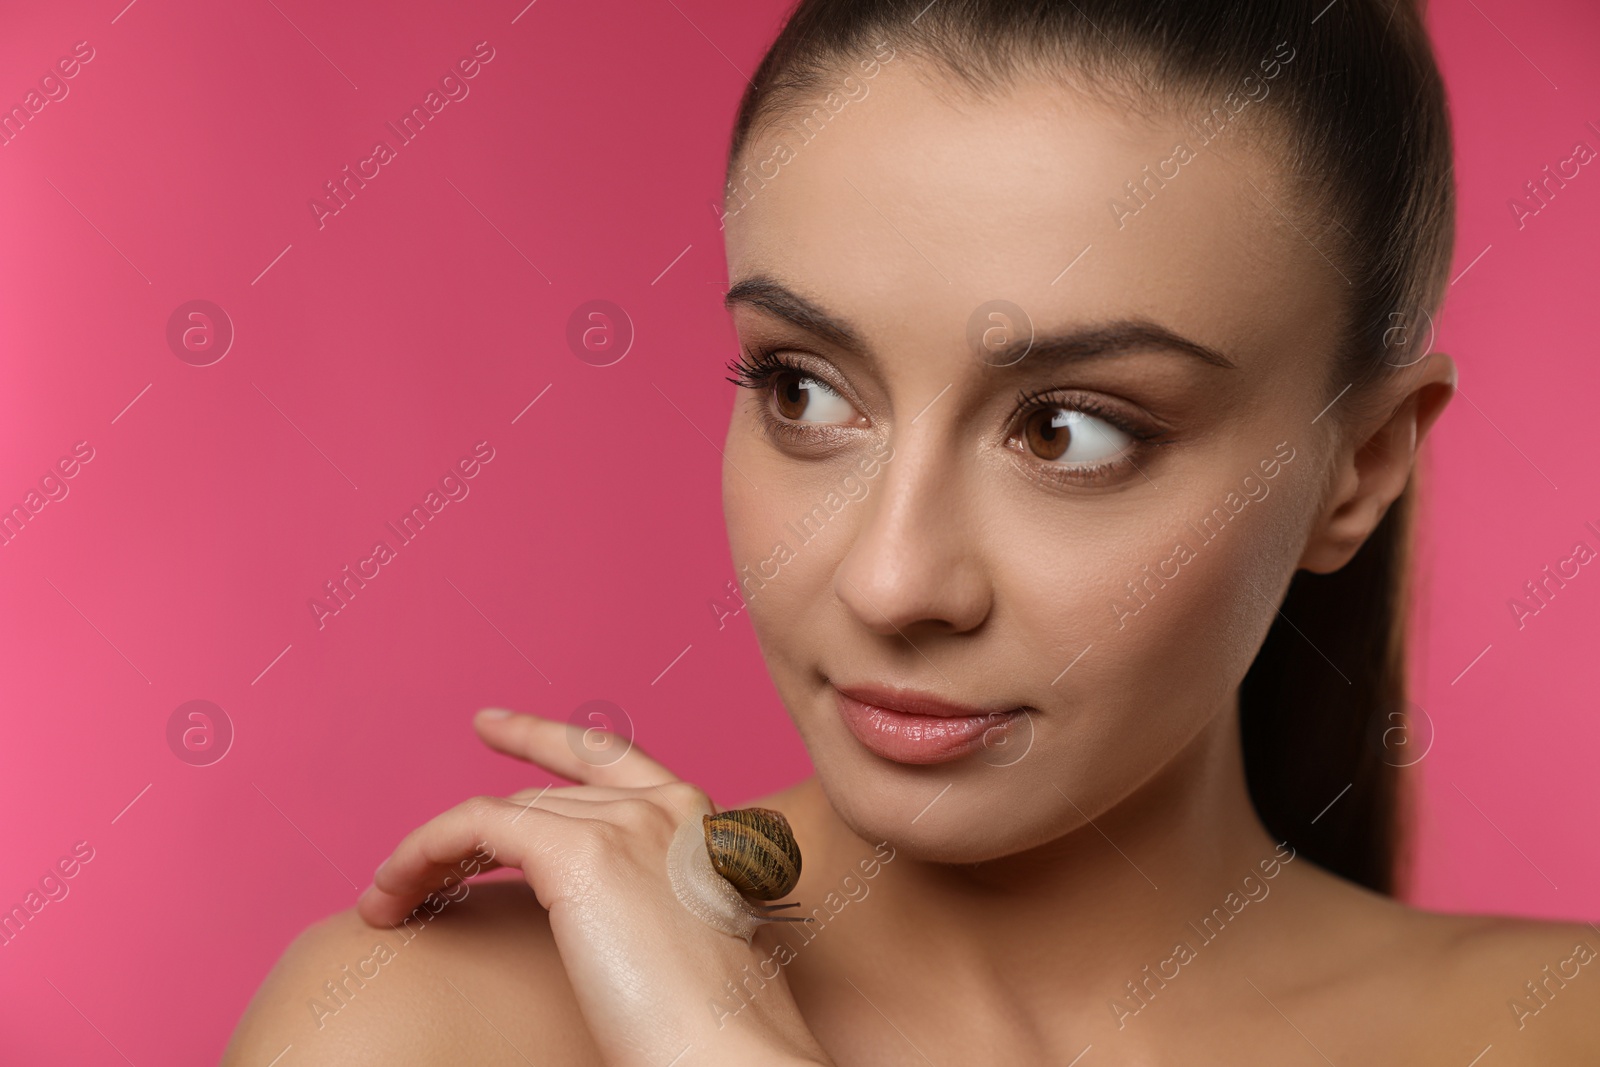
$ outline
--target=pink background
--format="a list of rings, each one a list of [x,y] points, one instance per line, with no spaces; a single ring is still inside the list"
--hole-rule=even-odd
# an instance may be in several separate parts
[[[767,679],[747,619],[713,612],[732,574],[720,513],[718,450],[734,389],[721,379],[733,336],[719,301],[725,268],[713,206],[735,101],[782,11],[770,1],[348,5],[75,0],[8,12],[0,49],[0,104],[15,104],[81,39],[95,56],[0,154],[0,199],[7,205],[0,397],[0,506],[17,504],[79,440],[95,454],[0,554],[5,725],[0,748],[0,906],[10,909],[80,840],[94,857],[0,954],[0,1059],[84,1064],[214,1062],[256,985],[288,941],[310,921],[347,906],[401,834],[461,799],[544,780],[480,746],[467,720],[488,703],[560,715],[598,697],[629,709],[640,744],[729,804],[808,774],[808,761]],[[1458,122],[1458,261],[1438,344],[1460,361],[1462,392],[1435,432],[1416,699],[1432,720],[1417,902],[1435,908],[1574,918],[1600,917],[1600,775],[1596,775],[1600,565],[1587,567],[1519,631],[1506,602],[1600,524],[1593,297],[1600,218],[1600,163],[1590,164],[1520,229],[1506,202],[1581,140],[1600,149],[1596,16],[1586,0],[1438,2],[1432,20]],[[320,230],[306,202],[370,146],[481,40],[495,49],[468,87]],[[485,439],[495,458],[323,628],[306,604],[448,472]],[[594,298],[622,305],[637,335],[622,361],[600,368],[577,359],[564,339],[572,310]],[[165,336],[173,309],[194,298],[221,305],[237,334],[224,359],[201,368],[177,359]],[[196,698],[220,705],[236,735],[219,763],[186,765],[167,744],[173,710]]]

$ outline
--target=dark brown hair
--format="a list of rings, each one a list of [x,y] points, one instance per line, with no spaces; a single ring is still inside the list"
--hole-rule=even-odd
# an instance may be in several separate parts
[[[729,196],[746,147],[768,123],[830,90],[847,70],[882,47],[931,63],[976,94],[999,92],[1021,75],[1050,76],[1130,106],[1207,113],[1192,129],[1220,130],[1239,95],[1272,71],[1270,89],[1246,119],[1217,136],[1260,135],[1278,151],[1300,188],[1292,203],[1272,204],[1327,260],[1348,293],[1342,343],[1329,368],[1323,399],[1340,404],[1334,418],[1358,420],[1376,413],[1381,378],[1421,359],[1446,282],[1454,235],[1454,191],[1449,122],[1444,91],[1415,0],[900,0],[799,0],[758,69],[739,106],[728,161]],[[1405,748],[1407,588],[1417,485],[1414,477],[1352,560],[1333,575],[1298,572],[1241,687],[1241,726],[1249,794],[1268,831],[1333,872],[1385,894],[1402,892],[1409,804],[1402,774],[1421,742],[1413,736]]]

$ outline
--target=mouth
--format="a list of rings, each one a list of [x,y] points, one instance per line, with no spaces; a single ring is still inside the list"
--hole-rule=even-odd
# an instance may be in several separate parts
[[[933,764],[954,761],[997,743],[1026,710],[1023,706],[982,708],[951,703],[925,693],[866,685],[845,687],[833,685],[838,711],[846,726],[865,748],[886,759],[903,764]]]

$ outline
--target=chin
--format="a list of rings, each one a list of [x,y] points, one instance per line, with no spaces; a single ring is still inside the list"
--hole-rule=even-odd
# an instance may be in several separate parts
[[[821,788],[838,817],[858,836],[872,844],[888,842],[900,856],[932,863],[974,864],[1024,852],[1076,829],[1084,821],[1069,809],[1065,819],[1055,818],[1052,805],[1038,802],[1044,792],[1053,795],[1047,778],[1023,772],[1023,767],[993,766],[975,758],[934,766],[897,765],[863,752],[812,755]],[[1033,771],[1043,770],[1046,761],[1039,760]]]

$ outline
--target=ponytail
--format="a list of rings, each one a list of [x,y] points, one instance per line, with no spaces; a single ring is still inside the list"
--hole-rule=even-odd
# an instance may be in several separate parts
[[[1268,831],[1317,863],[1379,893],[1398,895],[1406,882],[1407,836],[1413,806],[1409,768],[1428,741],[1419,724],[1408,721],[1406,646],[1409,568],[1418,489],[1416,474],[1357,553],[1342,569],[1327,575],[1298,571],[1240,690],[1240,723],[1247,783],[1252,801]]]

